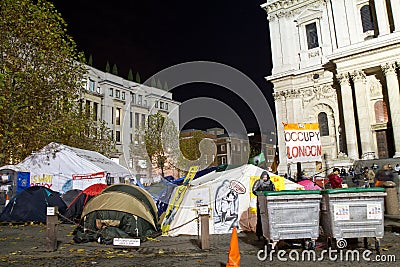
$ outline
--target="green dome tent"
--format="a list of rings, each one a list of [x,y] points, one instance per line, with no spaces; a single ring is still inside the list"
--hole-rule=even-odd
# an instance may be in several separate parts
[[[117,184],[105,188],[101,193],[87,202],[82,212],[80,225],[74,230],[74,241],[78,243],[84,242],[97,241],[102,243],[111,244],[114,238],[140,238],[143,242],[147,236],[152,236],[160,232],[157,214],[158,214],[156,206],[150,194],[138,186],[134,186],[126,184]]]

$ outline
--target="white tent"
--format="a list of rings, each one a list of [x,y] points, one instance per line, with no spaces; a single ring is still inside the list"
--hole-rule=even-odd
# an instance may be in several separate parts
[[[219,234],[230,233],[231,226],[238,226],[239,230],[254,231],[256,222],[256,197],[252,194],[251,189],[254,182],[264,170],[253,165],[248,164],[229,170],[221,172],[211,172],[191,182],[179,206],[175,206],[169,214],[167,213],[163,223],[163,227],[169,228],[168,235],[172,236],[183,235],[197,235],[198,231],[198,227],[197,220],[192,220],[198,216],[199,207],[206,204],[210,210],[210,234]],[[289,190],[304,189],[304,187],[285,179],[285,190]],[[169,205],[171,205],[179,188],[177,187],[171,196]],[[275,174],[269,173],[272,179]]]
[[[106,174],[118,181],[120,177],[126,177],[131,175],[128,169],[99,153],[92,151],[80,149],[52,142],[40,150],[25,159],[16,166],[29,170],[30,174],[30,182],[31,186],[38,185],[47,187],[55,191],[61,192],[65,192],[71,189],[84,189],[90,185],[96,183],[106,183]]]

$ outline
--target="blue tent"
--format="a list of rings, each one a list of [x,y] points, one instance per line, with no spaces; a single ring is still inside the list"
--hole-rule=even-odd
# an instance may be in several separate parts
[[[58,207],[58,212],[63,215],[66,210],[66,205],[62,199],[59,193],[48,188],[41,186],[33,186],[25,189],[11,199],[0,215],[0,221],[5,222],[46,222],[47,207]]]
[[[154,184],[149,186],[145,188],[152,196],[155,202],[158,209],[159,216],[167,210],[170,198],[176,186],[182,185],[185,178],[185,176],[174,180],[173,176],[165,176],[160,183]],[[213,171],[217,169],[216,167],[210,167],[212,168],[205,169],[197,172],[193,179],[195,179]]]
[[[160,216],[167,209],[169,201],[169,199],[173,191],[177,185],[168,181],[167,179],[163,178],[161,182],[159,183],[148,186],[146,189],[152,196],[155,202],[158,209],[158,215]]]

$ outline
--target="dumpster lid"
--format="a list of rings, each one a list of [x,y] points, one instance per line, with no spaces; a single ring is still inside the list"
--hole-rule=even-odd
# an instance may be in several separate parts
[[[321,194],[328,194],[345,193],[354,193],[373,192],[385,192],[385,189],[380,187],[364,188],[355,187],[353,188],[345,188],[331,189],[327,189],[321,190]]]
[[[287,195],[292,195],[309,194],[320,194],[320,190],[283,190],[279,191],[263,191],[259,193],[259,195],[263,194],[265,196],[270,196]]]

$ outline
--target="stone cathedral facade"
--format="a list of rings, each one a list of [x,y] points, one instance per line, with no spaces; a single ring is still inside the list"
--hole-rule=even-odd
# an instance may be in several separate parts
[[[287,172],[282,123],[299,123],[318,122],[320,127],[321,141],[326,160],[329,166],[350,163],[357,159],[378,158],[393,158],[400,157],[400,104],[399,81],[400,51],[400,0],[269,0],[261,7],[266,11],[270,30],[271,45],[273,64],[272,74],[265,78],[273,84],[276,112],[277,133],[280,156],[280,165],[278,170],[280,174]],[[311,171],[315,170],[315,163],[303,163],[302,167]]]

